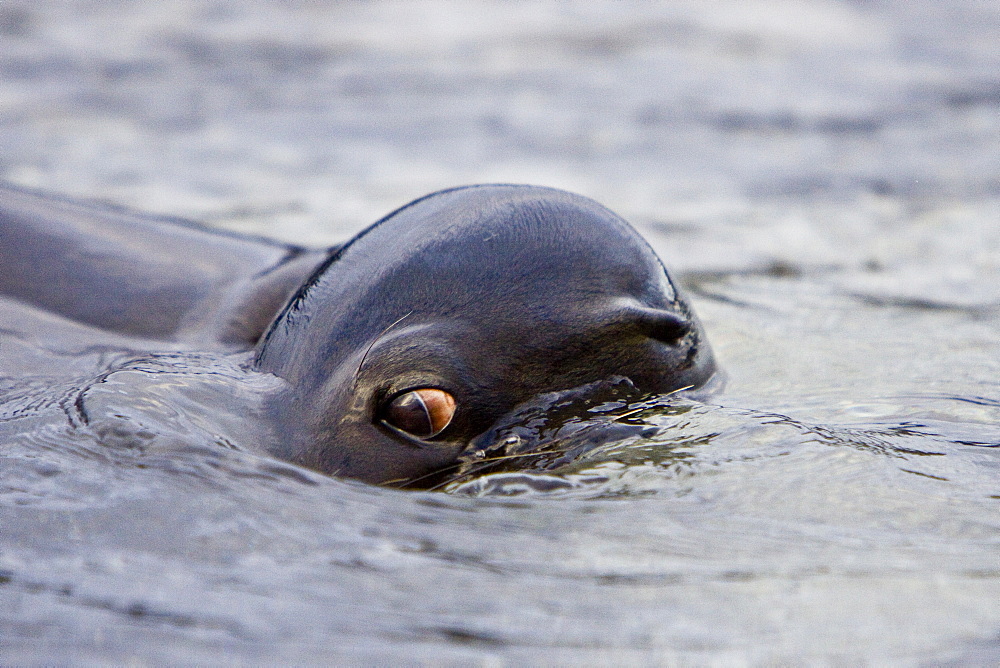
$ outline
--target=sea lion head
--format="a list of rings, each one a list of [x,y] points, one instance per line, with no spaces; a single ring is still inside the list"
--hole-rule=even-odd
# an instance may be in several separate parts
[[[378,483],[408,484],[451,464],[468,443],[516,405],[540,393],[564,389],[615,376],[625,376],[642,392],[661,393],[702,385],[714,374],[715,363],[698,321],[649,245],[622,219],[590,199],[553,189],[528,186],[488,185],[445,190],[414,201],[373,224],[331,255],[284,308],[257,347],[256,367],[285,379],[289,389],[271,407],[283,442],[273,448],[274,454],[322,471]]]

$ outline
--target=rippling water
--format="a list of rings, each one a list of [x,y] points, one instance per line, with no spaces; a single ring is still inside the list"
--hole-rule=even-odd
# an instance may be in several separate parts
[[[1000,136],[998,11],[983,3],[802,2],[779,3],[447,4],[180,3],[0,4],[0,168],[7,179],[66,193],[98,197],[299,241],[332,243],[423,191],[476,180],[532,181],[582,191],[636,222],[688,289],[728,378],[724,389],[708,396],[639,397],[610,388],[543,398],[487,435],[458,478],[434,492],[397,491],[331,478],[239,450],[243,416],[271,380],[240,371],[240,358],[208,358],[190,350],[155,356],[90,330],[71,351],[19,333],[18,322],[0,324],[0,654],[7,663],[86,661],[137,663],[323,661],[746,663],[994,663],[1000,655]]]

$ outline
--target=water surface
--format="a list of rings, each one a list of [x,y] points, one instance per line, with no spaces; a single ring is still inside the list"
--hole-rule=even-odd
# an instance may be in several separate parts
[[[996,663],[1000,649],[1000,145],[998,10],[977,2],[797,2],[750,3],[429,3],[317,5],[313,3],[3,3],[0,16],[0,173],[15,182],[308,243],[336,243],[399,204],[436,188],[481,181],[535,182],[579,191],[606,204],[639,226],[689,293],[729,380],[724,390],[706,398],[628,398],[549,418],[521,432],[579,456],[543,470],[500,471],[429,492],[391,490],[328,477],[240,451],[241,415],[221,410],[218,396],[243,396],[248,412],[268,379],[239,372],[240,358],[206,358],[193,350],[153,356],[95,331],[79,350],[56,349],[6,322],[0,336],[0,652],[6,663],[97,662],[121,663],[332,661],[740,663],[793,662]]]

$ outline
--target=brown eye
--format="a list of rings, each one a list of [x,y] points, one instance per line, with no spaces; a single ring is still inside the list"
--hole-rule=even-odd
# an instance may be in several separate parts
[[[430,388],[422,388],[403,393],[392,400],[385,410],[383,419],[388,424],[398,429],[421,439],[431,438],[445,429],[451,421],[455,413],[456,403],[452,395],[442,390]]]

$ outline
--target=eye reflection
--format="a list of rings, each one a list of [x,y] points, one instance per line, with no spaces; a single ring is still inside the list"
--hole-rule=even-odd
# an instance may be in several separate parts
[[[437,435],[449,425],[455,413],[456,405],[454,397],[447,392],[434,388],[423,388],[405,392],[394,398],[384,410],[383,420],[388,424],[417,438],[426,439]]]

